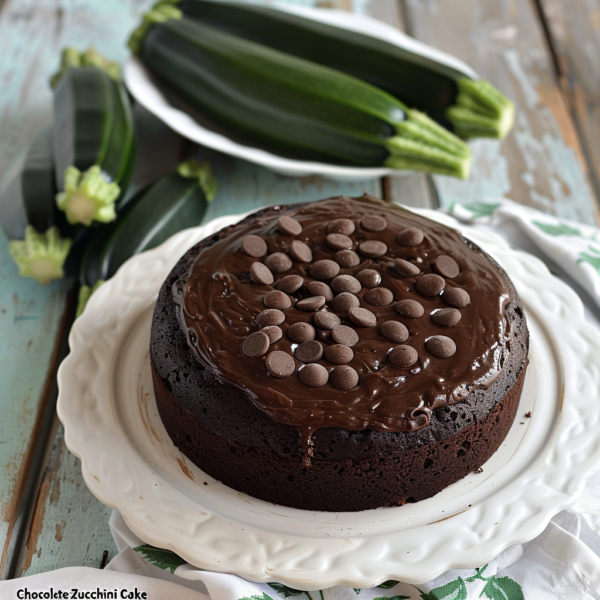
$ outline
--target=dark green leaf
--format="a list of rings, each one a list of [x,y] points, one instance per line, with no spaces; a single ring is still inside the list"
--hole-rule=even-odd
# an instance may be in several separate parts
[[[358,595],[361,591],[361,589],[359,588],[353,588],[356,594]]]
[[[174,573],[177,568],[188,563],[184,560],[174,553],[168,550],[158,548],[148,545],[143,545],[133,549],[137,552],[146,560],[151,564],[160,568]]]
[[[292,596],[298,596],[304,592],[289,587],[283,584],[275,582],[267,584],[273,589],[286,598]]]
[[[388,580],[377,586],[377,587],[385,589],[388,589],[393,587],[399,583],[398,581],[394,580]]]
[[[410,596],[409,596],[395,595],[397,596],[387,597],[382,597],[376,598],[373,600],[410,600]]]
[[[270,596],[263,592],[262,596],[257,595],[253,595],[249,597],[245,597],[238,599],[241,600],[273,600]]]
[[[524,597],[521,586],[515,581],[508,577],[490,577],[486,582],[486,584],[480,596],[480,598],[484,596],[490,600],[524,600]]]
[[[421,598],[424,600],[467,600],[467,591],[463,578],[459,577],[457,579],[437,588],[432,589],[430,592],[426,593],[421,592]]]
[[[553,236],[559,236],[563,235],[568,236],[581,236],[580,231],[565,224],[553,225],[537,221],[533,221],[533,224],[537,226],[541,230],[546,233]]]

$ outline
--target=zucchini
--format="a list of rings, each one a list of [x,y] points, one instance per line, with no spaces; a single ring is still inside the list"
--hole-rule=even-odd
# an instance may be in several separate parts
[[[52,146],[52,128],[48,127],[39,133],[7,175],[0,196],[0,221],[9,241],[9,251],[19,268],[20,275],[31,277],[44,284],[64,276],[64,264],[71,245],[71,239],[66,235],[69,229],[63,217],[57,209],[54,197],[56,192]]]
[[[81,286],[79,296],[77,315],[81,313],[90,296],[104,280],[110,278],[127,259],[141,252],[154,248],[179,231],[189,227],[200,225],[205,215],[208,203],[212,200],[216,191],[216,183],[209,164],[205,162],[200,163],[195,159],[189,159],[179,165],[176,171],[159,179],[152,185],[136,194],[119,213],[116,221],[106,226],[97,228],[93,233],[83,257],[79,277]]]
[[[132,35],[128,44],[153,74],[195,108],[232,132],[243,135],[254,143],[297,158],[360,166],[387,166],[392,168],[428,171],[467,178],[471,158],[470,150],[465,143],[420,112],[408,108],[395,98],[373,86],[345,74],[232,35],[183,16],[176,7],[161,4],[145,15],[142,24]]]
[[[408,38],[404,47],[363,34],[313,20],[282,10],[245,3],[219,2],[208,0],[162,0],[158,3],[176,5],[186,15],[218,29],[316,63],[344,72],[383,89],[410,106],[426,113],[437,121],[451,125],[453,131],[462,137],[481,137],[504,138],[514,123],[514,105],[488,82],[477,78],[475,73],[458,62],[441,60],[424,45]]]
[[[122,83],[114,78],[114,64],[110,63],[103,67],[101,61],[80,58],[81,66],[76,63],[77,52],[67,48],[63,53],[63,66],[58,75],[54,77],[54,102],[55,124],[54,146],[56,179],[60,193],[55,197],[58,207],[65,212],[68,223],[82,223],[88,227],[94,221],[105,223],[112,221],[116,215],[115,203],[127,186],[132,173],[135,157],[135,139],[132,113],[129,99]]]

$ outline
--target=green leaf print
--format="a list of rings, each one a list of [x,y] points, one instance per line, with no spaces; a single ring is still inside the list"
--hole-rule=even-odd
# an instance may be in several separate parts
[[[388,580],[377,586],[377,587],[385,589],[389,589],[393,587],[399,583],[398,581],[394,580]]]
[[[600,275],[600,250],[590,245],[588,248],[590,252],[594,253],[593,255],[582,252],[579,253],[577,263],[586,262],[595,268]]]
[[[283,584],[275,582],[267,584],[273,589],[286,598],[293,596],[297,596],[302,594],[304,592],[289,587]]]
[[[554,225],[537,221],[531,222],[541,230],[546,233],[553,236],[582,236],[579,230],[568,225],[564,224]]]
[[[422,600],[467,600],[468,595],[465,583],[461,577],[458,577],[457,579],[439,587],[432,589],[429,593],[420,592]]]
[[[174,553],[168,550],[162,549],[148,545],[141,545],[133,549],[137,552],[146,560],[151,564],[160,568],[174,573],[177,568],[188,563],[184,560]]]
[[[491,215],[500,205],[500,203],[473,202],[462,205],[465,208],[469,210],[473,213],[473,218],[478,218]]]
[[[491,577],[486,580],[486,584],[480,596],[487,598],[490,600],[524,600],[524,597],[521,586],[515,581],[508,577]]]
[[[410,596],[406,596],[396,595],[397,596],[388,597],[384,597],[374,598],[374,600],[410,600]]]
[[[257,595],[253,595],[249,597],[245,597],[238,599],[241,600],[273,600],[270,596],[263,592],[262,596]]]

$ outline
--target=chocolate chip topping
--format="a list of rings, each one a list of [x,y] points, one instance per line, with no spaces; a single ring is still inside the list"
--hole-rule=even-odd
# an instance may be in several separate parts
[[[372,289],[365,293],[363,297],[365,301],[369,304],[373,306],[386,306],[392,303],[394,299],[393,294],[389,289],[381,287]]]
[[[419,245],[423,242],[424,236],[422,229],[412,228],[407,228],[399,232],[396,237],[396,241],[400,246],[410,247]]]
[[[397,367],[406,368],[410,367],[416,363],[418,359],[418,353],[413,347],[405,345],[401,345],[393,348],[389,354],[388,357],[391,364]]]
[[[252,358],[264,355],[268,350],[270,343],[268,335],[262,332],[255,332],[251,334],[243,341],[241,350],[245,356]]]
[[[351,238],[343,234],[337,233],[331,233],[326,236],[325,240],[328,246],[336,250],[340,250],[351,249],[353,245],[353,242]]]
[[[295,308],[299,310],[310,312],[319,310],[326,302],[325,297],[321,296],[314,296],[301,300],[297,302]]]
[[[281,324],[285,321],[285,317],[284,313],[277,309],[267,309],[258,314],[256,318],[257,323],[262,327],[277,325]]]
[[[334,388],[342,390],[349,390],[353,388],[358,384],[359,378],[358,374],[355,369],[346,365],[334,367],[329,374],[329,382]]]
[[[266,307],[282,310],[290,309],[291,305],[291,300],[289,296],[283,292],[279,291],[272,291],[267,293],[263,299],[263,302]]]
[[[304,280],[301,276],[297,275],[289,275],[284,277],[275,284],[275,289],[283,292],[287,294],[291,294],[301,288],[304,282]]]
[[[289,256],[281,252],[277,252],[272,254],[265,258],[264,263],[273,273],[281,273],[286,272],[291,269],[292,265],[292,261]]]
[[[272,344],[276,342],[282,338],[283,333],[280,327],[276,326],[268,326],[260,330],[261,332],[266,334],[269,338],[270,344]]]
[[[286,378],[292,375],[295,370],[295,361],[290,355],[282,351],[274,351],[269,353],[265,361],[267,369],[270,375],[279,378]]]
[[[370,215],[363,218],[360,223],[363,230],[374,232],[379,232],[384,230],[387,226],[387,221],[382,217],[374,215]]]
[[[445,286],[445,280],[437,274],[427,274],[420,277],[417,282],[416,288],[419,293],[425,296],[431,297],[439,295]]]
[[[273,275],[269,269],[263,263],[259,262],[255,262],[251,265],[250,272],[250,276],[253,282],[260,285],[270,285],[273,283],[274,279]]]
[[[319,364],[306,364],[301,367],[298,372],[298,377],[303,384],[312,387],[322,387],[328,382],[329,374],[326,368]]]
[[[357,332],[350,327],[344,325],[340,325],[332,330],[331,337],[336,343],[345,345],[351,347],[355,345],[359,341],[359,337]]]
[[[411,318],[419,318],[423,316],[424,312],[424,307],[418,302],[414,300],[410,299],[405,299],[400,301],[395,304],[395,309],[400,315]]]
[[[328,234],[337,233],[349,236],[353,234],[355,230],[355,226],[352,220],[341,218],[332,221],[328,224],[327,231]]]
[[[277,223],[279,231],[286,235],[299,235],[302,231],[302,226],[297,220],[292,217],[286,216],[284,215],[278,219]]]
[[[340,270],[340,266],[334,261],[327,259],[319,260],[310,265],[309,270],[310,276],[320,280],[326,280],[331,279],[339,274]]]
[[[324,311],[318,311],[314,316],[314,320],[316,325],[320,328],[326,330],[332,330],[340,325],[341,321],[338,316],[332,313]]]
[[[292,341],[296,343],[300,343],[308,341],[315,339],[316,332],[313,326],[308,323],[302,322],[298,322],[293,324],[287,329],[286,334]]]
[[[356,296],[352,294],[347,292],[343,292],[338,295],[332,300],[330,304],[331,308],[334,312],[344,313],[348,312],[352,308],[360,306],[360,302]]]
[[[353,294],[357,294],[361,289],[362,287],[360,283],[355,277],[348,275],[339,275],[332,280],[331,285],[332,290],[338,293],[348,292]]]
[[[409,332],[405,325],[397,321],[390,320],[382,323],[380,330],[381,335],[392,342],[403,343],[407,341],[409,337]]]
[[[449,278],[454,278],[458,276],[460,272],[459,266],[455,260],[451,257],[446,255],[440,255],[434,260],[433,265],[435,271],[444,277]]]
[[[412,276],[419,275],[420,271],[419,267],[403,259],[397,258],[394,263],[394,267],[397,273],[403,276]]]
[[[426,348],[431,354],[439,358],[448,358],[454,355],[456,351],[456,345],[454,341],[448,337],[440,335],[437,335],[430,338],[426,342]]]
[[[309,263],[312,261],[313,257],[312,251],[308,245],[303,242],[295,240],[291,244],[289,250],[291,258],[298,262],[305,263]]]
[[[446,287],[442,296],[442,299],[449,305],[458,308],[463,308],[470,304],[470,296],[467,291],[461,288],[455,287]]]
[[[360,258],[356,252],[349,250],[342,250],[335,253],[334,260],[343,268],[352,268],[358,266],[360,263]]]
[[[337,344],[326,347],[324,351],[324,358],[328,361],[334,364],[345,364],[350,363],[354,356],[353,350],[349,347],[341,344]]]
[[[348,316],[353,323],[360,327],[372,327],[377,323],[377,318],[375,314],[368,310],[363,308],[351,308],[348,312]]]
[[[457,325],[461,318],[461,312],[454,308],[445,308],[434,311],[431,316],[433,322],[437,324],[442,326],[451,327]]]
[[[305,363],[313,363],[319,361],[323,355],[323,347],[319,341],[311,340],[302,343],[295,349],[295,356],[298,361]]]
[[[242,249],[244,253],[254,258],[259,258],[265,255],[267,251],[267,246],[265,241],[261,238],[255,235],[247,235],[242,241]]]
[[[312,295],[319,296],[323,296],[328,303],[333,299],[334,295],[329,285],[319,281],[311,281],[306,285],[308,292]]]
[[[387,245],[381,241],[375,240],[366,240],[368,241],[361,242],[358,248],[359,252],[365,256],[369,258],[378,258],[386,254],[387,250]]]
[[[366,269],[356,274],[356,277],[362,285],[364,287],[369,288],[373,288],[377,286],[381,283],[381,275],[376,271],[372,269]]]

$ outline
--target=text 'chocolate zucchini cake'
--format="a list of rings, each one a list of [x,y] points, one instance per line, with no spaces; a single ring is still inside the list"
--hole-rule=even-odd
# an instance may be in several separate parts
[[[487,255],[455,230],[367,196],[360,199],[340,198],[261,210],[195,245],[178,262],[161,288],[153,319],[150,354],[159,415],[175,445],[202,470],[236,490],[270,502],[308,510],[357,511],[427,499],[482,466],[500,446],[514,421],[526,370],[529,338],[522,306],[506,273]]]

